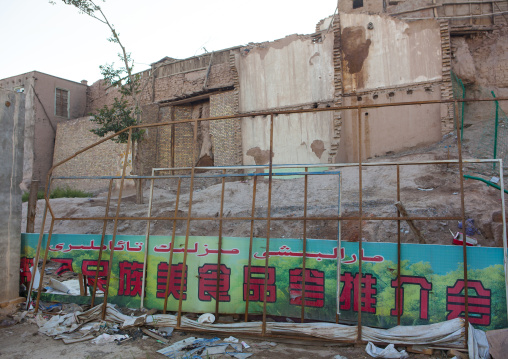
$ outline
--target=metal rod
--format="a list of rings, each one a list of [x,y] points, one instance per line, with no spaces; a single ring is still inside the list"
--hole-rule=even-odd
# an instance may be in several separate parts
[[[245,322],[248,322],[249,305],[250,289],[250,276],[252,263],[253,241],[254,225],[255,219],[254,221],[255,211],[256,198],[257,182],[257,177],[254,177],[253,188],[252,206],[251,215],[251,222],[250,233],[249,248],[248,267],[247,286],[246,297],[245,318]]]
[[[503,171],[502,160],[500,160],[499,176],[500,180],[501,192],[502,217],[503,233],[503,254],[504,260],[505,282],[505,288],[506,298],[508,298],[508,252],[507,237],[506,224],[507,226],[506,219],[505,197],[504,186],[504,175]],[[507,317],[508,315],[508,299],[506,300],[507,310]]]
[[[117,233],[122,196],[127,165],[128,163],[128,158],[132,136],[132,129],[129,129],[129,133],[124,158],[124,162],[122,172],[122,177],[120,183],[116,212],[114,221],[114,225],[113,232],[110,249],[108,273],[106,280],[106,285],[104,289],[104,295],[102,311],[102,320],[105,320],[106,313],[107,307],[107,302],[109,291],[109,287],[111,275],[116,238]]]
[[[303,224],[303,246],[302,269],[302,277],[301,300],[301,323],[304,323],[305,319],[305,301],[306,295],[305,291],[306,287],[306,267],[307,245],[307,220],[304,219]],[[304,187],[304,216],[306,219],[307,215],[308,190],[308,176],[305,176]],[[308,168],[305,168],[306,172],[308,171]]]
[[[175,166],[175,155],[176,143],[175,141],[176,135],[175,136],[176,126],[174,122],[175,116],[174,111],[175,113],[175,107],[171,105],[171,112],[170,116],[172,124],[171,125],[171,161],[170,163],[172,168],[176,167]],[[175,172],[173,169],[172,173],[174,176]]]
[[[194,121],[194,143],[192,151],[193,151],[192,162],[191,177],[189,197],[188,213],[185,240],[184,251],[184,255],[182,267],[182,274],[179,293],[179,299],[177,321],[177,328],[180,328],[181,324],[182,307],[183,299],[183,289],[187,274],[186,271],[186,267],[188,252],[188,244],[190,228],[192,206],[193,194],[194,186],[195,162],[195,150],[194,146],[197,142],[198,122],[197,118]]]
[[[42,242],[44,235],[44,230],[46,222],[47,217],[49,200],[47,201],[45,200],[45,204],[41,226],[36,253],[33,264],[31,278],[27,294],[26,309],[27,310],[29,309],[33,287],[34,280],[37,272],[41,246],[42,246]],[[47,186],[45,190],[45,198],[49,195],[52,180],[50,172],[47,176]]]
[[[271,221],[271,198],[272,192],[273,152],[273,119],[274,115],[272,113],[270,116],[270,143],[269,162],[270,166],[269,171],[268,197],[267,210],[267,229],[266,246],[265,269],[264,287],[263,296],[263,311],[262,334],[263,336],[266,335],[266,323],[267,291],[268,276],[269,260],[270,230]]]
[[[147,225],[145,237],[145,248],[143,267],[142,283],[141,292],[140,309],[144,308],[145,287],[146,285],[147,266],[148,258],[149,245],[150,229],[150,219],[147,220]],[[150,189],[149,205],[148,212],[148,217],[151,217],[152,213],[153,194],[154,186],[154,179],[152,179]],[[153,176],[153,169],[152,174]]]
[[[41,272],[37,294],[36,300],[36,304],[34,309],[34,313],[37,314],[39,306],[40,298],[43,286],[43,281],[45,270],[48,255],[49,251],[50,243],[54,226],[54,220],[52,217],[50,228],[48,235],[47,242],[42,265]],[[35,270],[34,275],[37,274]]]
[[[384,107],[392,107],[418,105],[443,104],[457,102],[490,102],[494,100],[487,98],[485,99],[471,99],[435,100],[417,101],[375,104],[367,104],[347,106],[328,107],[296,110],[285,110],[261,112],[243,113],[225,116],[203,118],[197,119],[199,121],[211,121],[242,118],[247,117],[254,117],[274,115],[279,115],[303,113],[349,110],[356,110],[360,107],[364,109]],[[195,121],[196,119],[186,119],[176,121],[132,126],[128,128],[148,128],[153,127],[166,126],[171,124],[188,123]],[[508,101],[508,97],[500,97],[497,101]],[[110,138],[120,133],[126,131],[124,130],[110,136]],[[418,19],[410,19],[414,21]]]
[[[359,216],[337,216],[315,217],[307,217],[299,216],[297,217],[271,217],[271,221],[301,221],[305,220],[312,221],[321,221],[325,220],[329,221],[334,220],[359,220]],[[386,217],[369,217],[369,221],[401,220],[449,220],[462,220],[460,216],[425,217],[392,217],[388,216]],[[94,220],[101,221],[105,219],[114,221],[115,217],[83,217],[79,218],[73,217],[55,217],[55,221],[89,221]],[[152,220],[186,220],[188,217],[166,217],[163,216],[159,217],[118,217],[119,220],[135,220],[144,221],[149,219]],[[224,217],[222,221],[234,221],[251,220],[253,217]],[[192,217],[191,220],[207,221],[216,220],[216,217]],[[259,221],[264,221],[268,219],[268,217],[254,217],[254,220]]]
[[[363,215],[362,200],[363,202],[362,195],[362,120],[361,114],[362,110],[359,106],[357,115],[358,117],[358,159],[359,167],[358,165],[359,175],[359,234],[358,238],[359,248],[358,256],[359,260],[358,277],[358,298],[357,296],[358,304],[358,325],[357,342],[360,343],[362,342],[362,219]]]
[[[97,264],[95,277],[93,286],[93,290],[91,294],[91,307],[94,307],[97,288],[99,277],[99,270],[101,266],[103,250],[106,231],[107,229],[108,220],[104,218],[103,224],[103,228],[101,237],[101,241],[98,259]],[[109,210],[112,191],[113,183],[113,179],[111,179],[109,183],[107,200],[106,204],[105,213],[105,217],[109,217]]]
[[[464,284],[465,313],[465,345],[467,349],[469,330],[469,310],[468,283],[467,260],[467,248],[466,231],[465,212],[464,189],[463,164],[462,161],[462,142],[460,136],[459,120],[458,118],[459,110],[458,104],[457,100],[454,104],[455,110],[455,114],[454,119],[455,119],[457,135],[458,154],[459,164],[458,162],[459,170],[459,175],[461,210],[462,224],[463,232],[463,262]]]
[[[495,126],[494,141],[493,158],[496,159],[497,157],[497,151],[498,137],[499,117],[499,103],[497,100],[495,103],[496,114],[495,112]],[[491,91],[491,93],[494,98],[496,97],[494,91]],[[495,168],[495,162],[494,164],[494,170]]]
[[[168,294],[170,281],[170,277],[172,270],[172,264],[174,252],[176,232],[177,219],[173,220],[172,237],[170,247],[170,253],[168,263],[168,270],[167,274],[164,301],[164,306],[163,313],[166,314],[167,308],[168,298]],[[178,181],[177,190],[177,194],[175,206],[175,218],[176,218],[178,211],[180,194],[181,186],[181,177]]]
[[[37,273],[39,259],[41,246],[44,234],[44,229],[48,211],[46,203],[43,214],[43,218],[41,226],[37,248],[33,263],[33,267],[31,269],[32,272],[27,295],[27,300],[25,304],[25,309],[28,310],[30,305],[31,297],[31,292],[32,294],[34,280]]]
[[[138,128],[147,128],[165,126],[180,123],[186,123],[196,121],[211,121],[229,119],[236,119],[246,117],[267,116],[277,114],[309,113],[314,112],[339,111],[344,110],[352,110],[360,108],[362,106],[338,106],[340,107],[318,108],[299,110],[275,111],[269,112],[262,112],[243,114],[238,114],[226,116],[183,120],[151,124],[146,124],[128,127],[114,134],[108,136],[91,145],[86,147],[54,165],[49,170],[48,175],[52,173],[55,168],[67,162],[82,153],[112,138],[113,138],[126,131]],[[418,101],[399,103],[371,104],[366,104],[362,105],[364,109],[369,108],[404,106],[414,105],[437,104],[453,103],[454,101],[465,102],[469,102],[473,101],[480,102],[484,101],[489,102],[495,99],[460,99],[458,100],[440,100]],[[508,98],[503,97],[501,98],[497,98],[498,101],[508,101]]]
[[[336,324],[339,324],[340,310],[340,294],[341,272],[342,247],[341,242],[341,229],[342,227],[340,219],[338,222],[338,230],[337,234],[338,234],[337,240],[338,244],[337,267],[337,281],[336,304],[337,308],[336,311]],[[339,192],[338,205],[338,213],[340,217],[342,213],[341,199],[342,185],[342,173],[339,176],[339,189],[338,194]]]
[[[365,163],[361,165],[367,167],[375,166],[410,166],[426,164],[457,164],[458,160],[451,160],[412,161],[379,162]],[[273,168],[281,169],[294,168],[321,168],[325,167],[330,168],[338,168],[357,167],[358,163],[350,163],[309,164],[281,165],[274,164]],[[228,166],[206,167],[195,167],[196,170],[204,171],[213,170],[220,170],[224,169],[231,170],[268,169],[270,165],[245,165],[241,166]],[[326,171],[328,172],[311,172],[307,173],[303,172],[273,173],[274,176],[317,175],[330,175],[339,174],[339,172]],[[58,177],[53,177],[53,179],[121,179],[121,176],[60,176]],[[177,178],[190,178],[190,176],[179,175],[151,176],[140,176],[135,175],[131,176],[125,176],[125,179],[150,179],[154,178],[158,179]],[[463,159],[463,163],[489,163],[498,162],[498,159]],[[268,173],[245,173],[243,174],[228,174],[227,177],[240,177],[251,176],[249,177],[263,176],[268,177]],[[195,175],[195,178],[201,177],[206,178],[222,177],[224,175]],[[154,172],[161,171],[170,171],[174,169],[170,168],[154,168]],[[191,170],[193,167],[178,167],[173,170]]]
[[[396,303],[397,309],[398,307],[397,318],[397,325],[400,325],[401,319],[402,306],[401,295],[401,237],[400,233],[401,229],[401,224],[400,220],[397,220],[397,280]],[[400,197],[400,166],[396,166],[397,173],[397,202],[400,202],[401,198]],[[397,207],[397,217],[400,217],[400,212]]]
[[[225,177],[222,178],[221,198],[219,218],[219,228],[218,247],[217,268],[216,291],[215,312],[215,316],[217,320],[219,317],[219,311],[220,295],[219,288],[220,290],[221,268],[221,259],[222,243],[223,221],[222,222],[223,215],[224,203],[225,183]],[[223,174],[226,174],[226,170],[223,170]]]

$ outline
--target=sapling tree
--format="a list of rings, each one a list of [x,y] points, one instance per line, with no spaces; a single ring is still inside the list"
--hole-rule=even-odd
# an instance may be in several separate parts
[[[72,6],[76,8],[82,13],[98,21],[107,26],[111,33],[111,35],[107,40],[118,45],[122,51],[117,54],[123,66],[115,67],[114,63],[100,66],[101,75],[108,86],[117,88],[121,98],[114,98],[114,103],[110,106],[105,106],[97,111],[94,115],[91,120],[100,126],[90,131],[99,136],[103,137],[112,132],[118,132],[130,126],[134,126],[140,124],[141,120],[141,110],[139,100],[139,95],[141,91],[140,75],[133,73],[134,62],[129,53],[121,41],[118,33],[114,26],[109,20],[97,2],[105,2],[105,0],[61,0],[64,4]],[[144,131],[140,129],[133,129],[131,139],[132,156],[134,173],[138,173],[140,165],[139,156],[139,144],[143,137]],[[140,179],[136,183],[136,199],[137,203],[142,203],[143,199],[142,192],[142,184]],[[119,143],[126,143],[128,140],[128,133],[124,132],[112,140]],[[55,4],[54,0],[49,2]]]

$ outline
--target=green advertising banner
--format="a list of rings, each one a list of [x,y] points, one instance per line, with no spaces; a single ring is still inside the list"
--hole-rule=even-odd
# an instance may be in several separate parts
[[[342,249],[338,250],[336,241],[308,239],[305,278],[302,278],[303,254],[303,241],[299,239],[271,239],[268,255],[265,238],[254,238],[250,273],[248,269],[249,238],[223,238],[222,243],[219,289],[217,294],[217,281],[218,237],[189,237],[188,254],[185,272],[183,266],[185,237],[176,237],[169,285],[168,311],[176,311],[182,294],[183,311],[196,313],[215,312],[215,302],[219,299],[219,313],[240,314],[245,312],[246,300],[249,296],[249,314],[262,314],[265,279],[267,283],[267,315],[300,318],[302,299],[305,305],[305,319],[335,322],[337,306],[337,259],[341,255],[340,310],[340,322],[356,323],[358,310],[361,306],[363,325],[386,328],[397,325],[397,314],[401,311],[401,325],[429,324],[465,316],[462,246],[401,244],[401,288],[397,296],[397,243],[364,243],[362,253],[358,254],[358,243],[342,242]],[[474,326],[487,330],[507,327],[505,286],[502,248],[468,247],[469,320]],[[116,239],[108,301],[124,306],[134,308],[140,305],[145,244],[145,237],[117,235]],[[93,286],[101,240],[99,235],[53,234],[48,258],[61,264],[55,274],[72,271],[86,275],[89,284]],[[163,309],[164,302],[171,236],[150,236],[148,250],[145,307]],[[29,283],[39,234],[22,234],[21,281]],[[108,269],[110,249],[112,245],[112,236],[106,236],[102,262],[99,269],[98,287],[103,290]],[[362,300],[358,301],[358,267],[362,255]],[[264,272],[267,254],[269,258],[268,272]],[[302,298],[302,284],[305,279],[305,298]],[[41,246],[46,247],[46,235]],[[179,286],[184,283],[182,293]]]

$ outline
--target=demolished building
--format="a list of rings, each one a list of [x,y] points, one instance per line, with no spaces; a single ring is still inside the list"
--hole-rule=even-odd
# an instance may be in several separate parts
[[[89,131],[87,118],[59,126],[62,147],[55,149],[56,177],[69,175],[103,176],[104,168],[118,172],[103,182],[110,183],[105,216],[86,219],[105,221],[102,236],[55,235],[51,244],[54,221],[79,220],[72,213],[59,216],[51,212],[51,230],[45,238],[43,222],[38,247],[46,237],[45,258],[57,258],[63,269],[79,269],[93,280],[94,292],[99,284],[112,303],[144,305],[145,294],[147,306],[177,312],[176,327],[197,330],[181,313],[189,311],[243,314],[247,323],[250,315],[263,315],[261,323],[256,323],[256,335],[278,335],[276,326],[267,325],[267,314],[301,318],[302,325],[293,331],[309,337],[320,336],[305,328],[305,320],[357,322],[358,328],[347,337],[340,333],[327,339],[364,341],[363,324],[386,327],[396,324],[423,324],[460,317],[485,327],[505,326],[506,314],[496,317],[493,312],[507,303],[504,292],[484,285],[481,279],[491,270],[501,279],[506,255],[506,232],[503,228],[504,249],[476,248],[468,263],[466,241],[462,240],[463,248],[401,244],[400,222],[411,218],[397,209],[397,216],[362,212],[362,169],[372,165],[396,168],[396,194],[400,199],[400,167],[412,165],[408,162],[362,163],[366,159],[438,141],[445,134],[458,130],[458,103],[452,94],[450,30],[448,22],[429,19],[407,22],[383,15],[341,13],[321,21],[313,35],[294,35],[272,42],[237,47],[183,60],[164,58],[142,74],[145,85],[142,100],[143,124],[148,126],[145,140],[140,145],[143,169],[141,174],[153,174],[154,168],[165,168],[171,173],[185,168],[178,180],[174,215],[152,216],[153,176],[147,217],[120,217],[123,184],[128,176],[128,144],[116,168],[108,165],[97,171],[97,163],[120,154],[105,154],[93,161],[67,157],[88,144],[77,141],[64,141],[70,132]],[[349,165],[358,167],[358,212],[346,217],[340,210],[340,183],[338,207],[333,215],[308,216],[307,209],[308,170],[326,166],[328,171],[314,171],[313,176],[343,175],[337,168]],[[304,177],[304,215],[299,217],[292,212],[277,217],[271,213],[272,177],[292,166]],[[228,165],[246,172],[232,176],[253,178],[252,211],[249,216],[224,214],[223,205]],[[192,212],[194,179],[212,175],[195,170],[210,170],[212,164],[222,172],[220,210],[201,218]],[[356,242],[340,243],[340,227],[335,231],[337,242],[324,239],[307,239],[307,222],[320,220],[338,223],[344,220],[358,221]],[[465,221],[461,136],[457,133],[458,159],[416,161],[418,165],[458,165],[459,191],[461,202],[460,213],[413,216],[413,221],[442,220]],[[396,221],[398,243],[364,243],[362,227],[364,221]],[[90,87],[87,101],[90,112],[112,102],[118,90],[99,81]],[[270,222],[281,221],[303,221],[303,238],[271,238]],[[256,214],[256,186],[259,173],[252,174],[246,165],[257,165],[260,172],[267,171],[268,185],[258,184],[268,200],[266,214]],[[146,237],[117,236],[118,222],[125,220],[147,220]],[[250,238],[225,238],[222,231],[225,221],[250,221]],[[190,221],[212,221],[218,224],[218,237],[210,227],[205,236],[191,237]],[[173,222],[172,236],[151,236],[150,222]],[[181,179],[190,179],[187,215],[178,208]],[[120,179],[116,217],[108,215],[112,179]],[[99,260],[74,258],[72,251],[99,251]],[[35,236],[24,236],[28,254],[35,252]],[[419,303],[416,313],[407,313],[407,295]],[[468,289],[475,289],[478,306],[468,306]],[[264,233],[254,233],[254,221],[266,224]],[[114,222],[113,235],[106,238],[107,221]],[[176,222],[186,223],[186,233],[177,233]],[[468,265],[478,269],[468,281]],[[254,325],[246,323],[238,332],[245,332]],[[470,329],[460,324],[460,337]],[[109,252],[109,261],[100,259],[103,252]],[[352,266],[342,274],[341,263]],[[421,256],[433,260],[421,265]],[[504,210],[504,193],[501,180],[501,196]],[[428,272],[416,273],[420,265]],[[411,251],[411,258],[401,261]],[[489,159],[495,165],[501,161]]]
[[[408,101],[452,99],[450,71],[450,41],[447,24],[427,20],[407,23],[388,16],[341,13],[321,21],[312,35],[292,35],[276,41],[231,48],[183,60],[165,59],[153,64],[151,69],[141,73],[144,91],[141,98],[142,124],[279,110],[316,109],[342,105],[373,104]],[[322,164],[354,161],[356,155],[353,123],[347,114],[327,112],[287,115],[278,120],[273,157],[274,164],[297,163]],[[230,119],[214,122],[199,129],[200,142],[195,150],[200,152],[198,163],[210,165],[268,164],[268,118],[262,115],[251,119]],[[369,114],[369,127],[365,131],[364,159],[414,146],[435,142],[453,127],[450,106],[437,104],[421,111],[418,106],[407,106],[404,126],[393,132],[390,126],[375,120],[381,118],[398,123],[389,110],[372,110]],[[192,124],[176,124],[166,128],[148,129],[144,141],[140,144],[144,174],[150,174],[151,168],[192,166]],[[66,140],[70,134],[75,139],[80,135],[91,140],[85,133],[92,127],[85,118],[79,126],[73,122],[60,126],[55,153],[55,163],[88,144],[83,142]],[[93,112],[110,103],[119,96],[118,91],[99,80],[88,88],[87,112]],[[58,171],[94,174],[94,163],[75,163],[72,169],[67,164]]]

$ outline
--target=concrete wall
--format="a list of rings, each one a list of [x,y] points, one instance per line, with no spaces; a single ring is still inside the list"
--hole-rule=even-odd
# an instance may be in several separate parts
[[[27,98],[25,115],[26,119],[24,177],[23,183],[27,187],[32,179],[41,180],[41,186],[45,184],[47,173],[52,166],[53,152],[57,125],[70,119],[84,116],[86,112],[86,101],[87,85],[59,78],[39,72],[34,71],[28,73],[0,80],[0,87],[12,90],[20,86],[24,87]],[[64,89],[69,91],[69,118],[56,116],[55,109],[55,92],[56,88]]]
[[[1,245],[0,256],[0,289],[0,303],[14,299],[19,296],[20,243],[21,212],[21,190],[19,186],[22,181],[23,173],[23,155],[25,95],[6,90],[0,89],[0,125],[2,129],[0,133],[0,185],[0,241]]]
[[[34,72],[31,72],[6,79],[0,80],[0,88],[11,90],[14,90],[20,88],[24,88],[25,98],[25,112],[24,147],[23,176],[22,189],[27,190],[32,179],[34,158],[34,149],[35,127],[36,112],[37,104],[34,100],[37,101],[34,94],[35,77]]]
[[[388,87],[442,80],[442,61],[440,27],[436,21],[430,20],[407,23],[388,17],[376,15],[372,16],[363,14],[340,14],[343,73],[343,80],[344,94],[382,87]],[[371,23],[372,29],[368,28]]]

